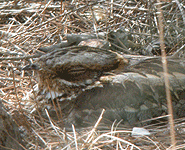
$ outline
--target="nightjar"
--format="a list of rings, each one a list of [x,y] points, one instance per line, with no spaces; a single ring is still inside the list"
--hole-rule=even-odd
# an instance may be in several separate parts
[[[66,126],[70,125],[72,123],[79,127],[93,125],[96,121],[102,110],[105,109],[105,114],[104,112],[102,123],[109,125],[115,120],[120,121],[121,119],[124,124],[133,125],[144,120],[159,116],[167,112],[167,109],[163,69],[160,57],[144,58],[146,57],[137,57],[126,55],[121,55],[112,51],[103,49],[84,46],[73,46],[75,47],[57,48],[39,58],[32,64],[25,67],[24,69],[27,70],[31,69],[36,70],[40,93],[48,100],[54,99],[62,104],[61,111],[67,114],[63,119]],[[168,58],[168,64],[170,87],[174,109],[174,113],[175,117],[181,117],[185,116],[185,60],[182,58]]]

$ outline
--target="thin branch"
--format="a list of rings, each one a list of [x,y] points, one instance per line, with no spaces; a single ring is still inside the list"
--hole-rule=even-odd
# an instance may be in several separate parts
[[[175,150],[176,141],[175,138],[174,123],[173,116],[173,112],[171,96],[170,89],[170,84],[168,76],[168,73],[167,62],[165,49],[164,38],[163,21],[162,23],[163,18],[163,14],[162,12],[160,0],[158,0],[159,5],[158,6],[159,12],[160,12],[158,17],[159,23],[159,34],[160,42],[162,57],[162,63],[164,72],[164,76],[165,86],[167,102],[169,118],[170,128],[171,142],[172,146],[172,150]]]

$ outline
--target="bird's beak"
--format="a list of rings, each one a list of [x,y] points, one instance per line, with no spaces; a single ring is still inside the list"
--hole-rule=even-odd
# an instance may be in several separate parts
[[[23,67],[22,70],[32,70],[31,67],[31,65],[27,65]]]
[[[23,70],[38,70],[40,68],[35,64],[28,64],[30,65],[26,65],[26,66],[21,69]]]

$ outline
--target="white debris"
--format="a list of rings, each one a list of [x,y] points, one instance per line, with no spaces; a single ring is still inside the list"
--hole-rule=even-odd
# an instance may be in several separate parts
[[[146,129],[139,127],[134,127],[132,131],[132,135],[131,133],[132,136],[138,136],[136,137],[140,136],[138,137],[144,136],[148,136],[152,134]]]

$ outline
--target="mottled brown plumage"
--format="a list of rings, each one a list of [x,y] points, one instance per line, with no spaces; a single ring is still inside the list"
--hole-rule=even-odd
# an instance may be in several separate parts
[[[97,119],[103,108],[106,109],[102,123],[111,124],[115,119],[119,120],[123,120],[124,123],[134,124],[143,120],[158,116],[167,112],[163,70],[161,62],[161,58],[152,58],[146,59],[142,58],[129,58],[129,61],[122,56],[114,52],[107,50],[96,48],[84,47],[59,48],[42,56],[32,65],[26,68],[36,68],[38,75],[38,81],[40,90],[46,99],[55,99],[61,102],[63,112],[68,112],[68,115],[64,119],[66,125],[74,124],[81,127],[81,126],[92,125]],[[169,78],[171,87],[170,88],[174,105],[175,117],[180,117],[185,116],[184,108],[185,108],[185,60],[178,58],[169,58],[168,60]]]
[[[114,52],[108,50],[83,46],[75,46],[68,48],[59,48],[42,56],[38,59],[34,63],[24,68],[25,70],[30,69],[36,70],[37,74],[37,78],[39,83],[39,88],[48,93],[47,97],[50,98],[52,94],[48,94],[51,93],[55,93],[60,96],[64,95],[68,97],[75,97],[83,90],[89,86],[93,86],[95,83],[95,81],[98,81],[100,77],[106,73],[110,72],[120,67],[124,67],[124,64],[128,63],[126,59],[122,56]],[[53,94],[53,98],[56,96]]]

